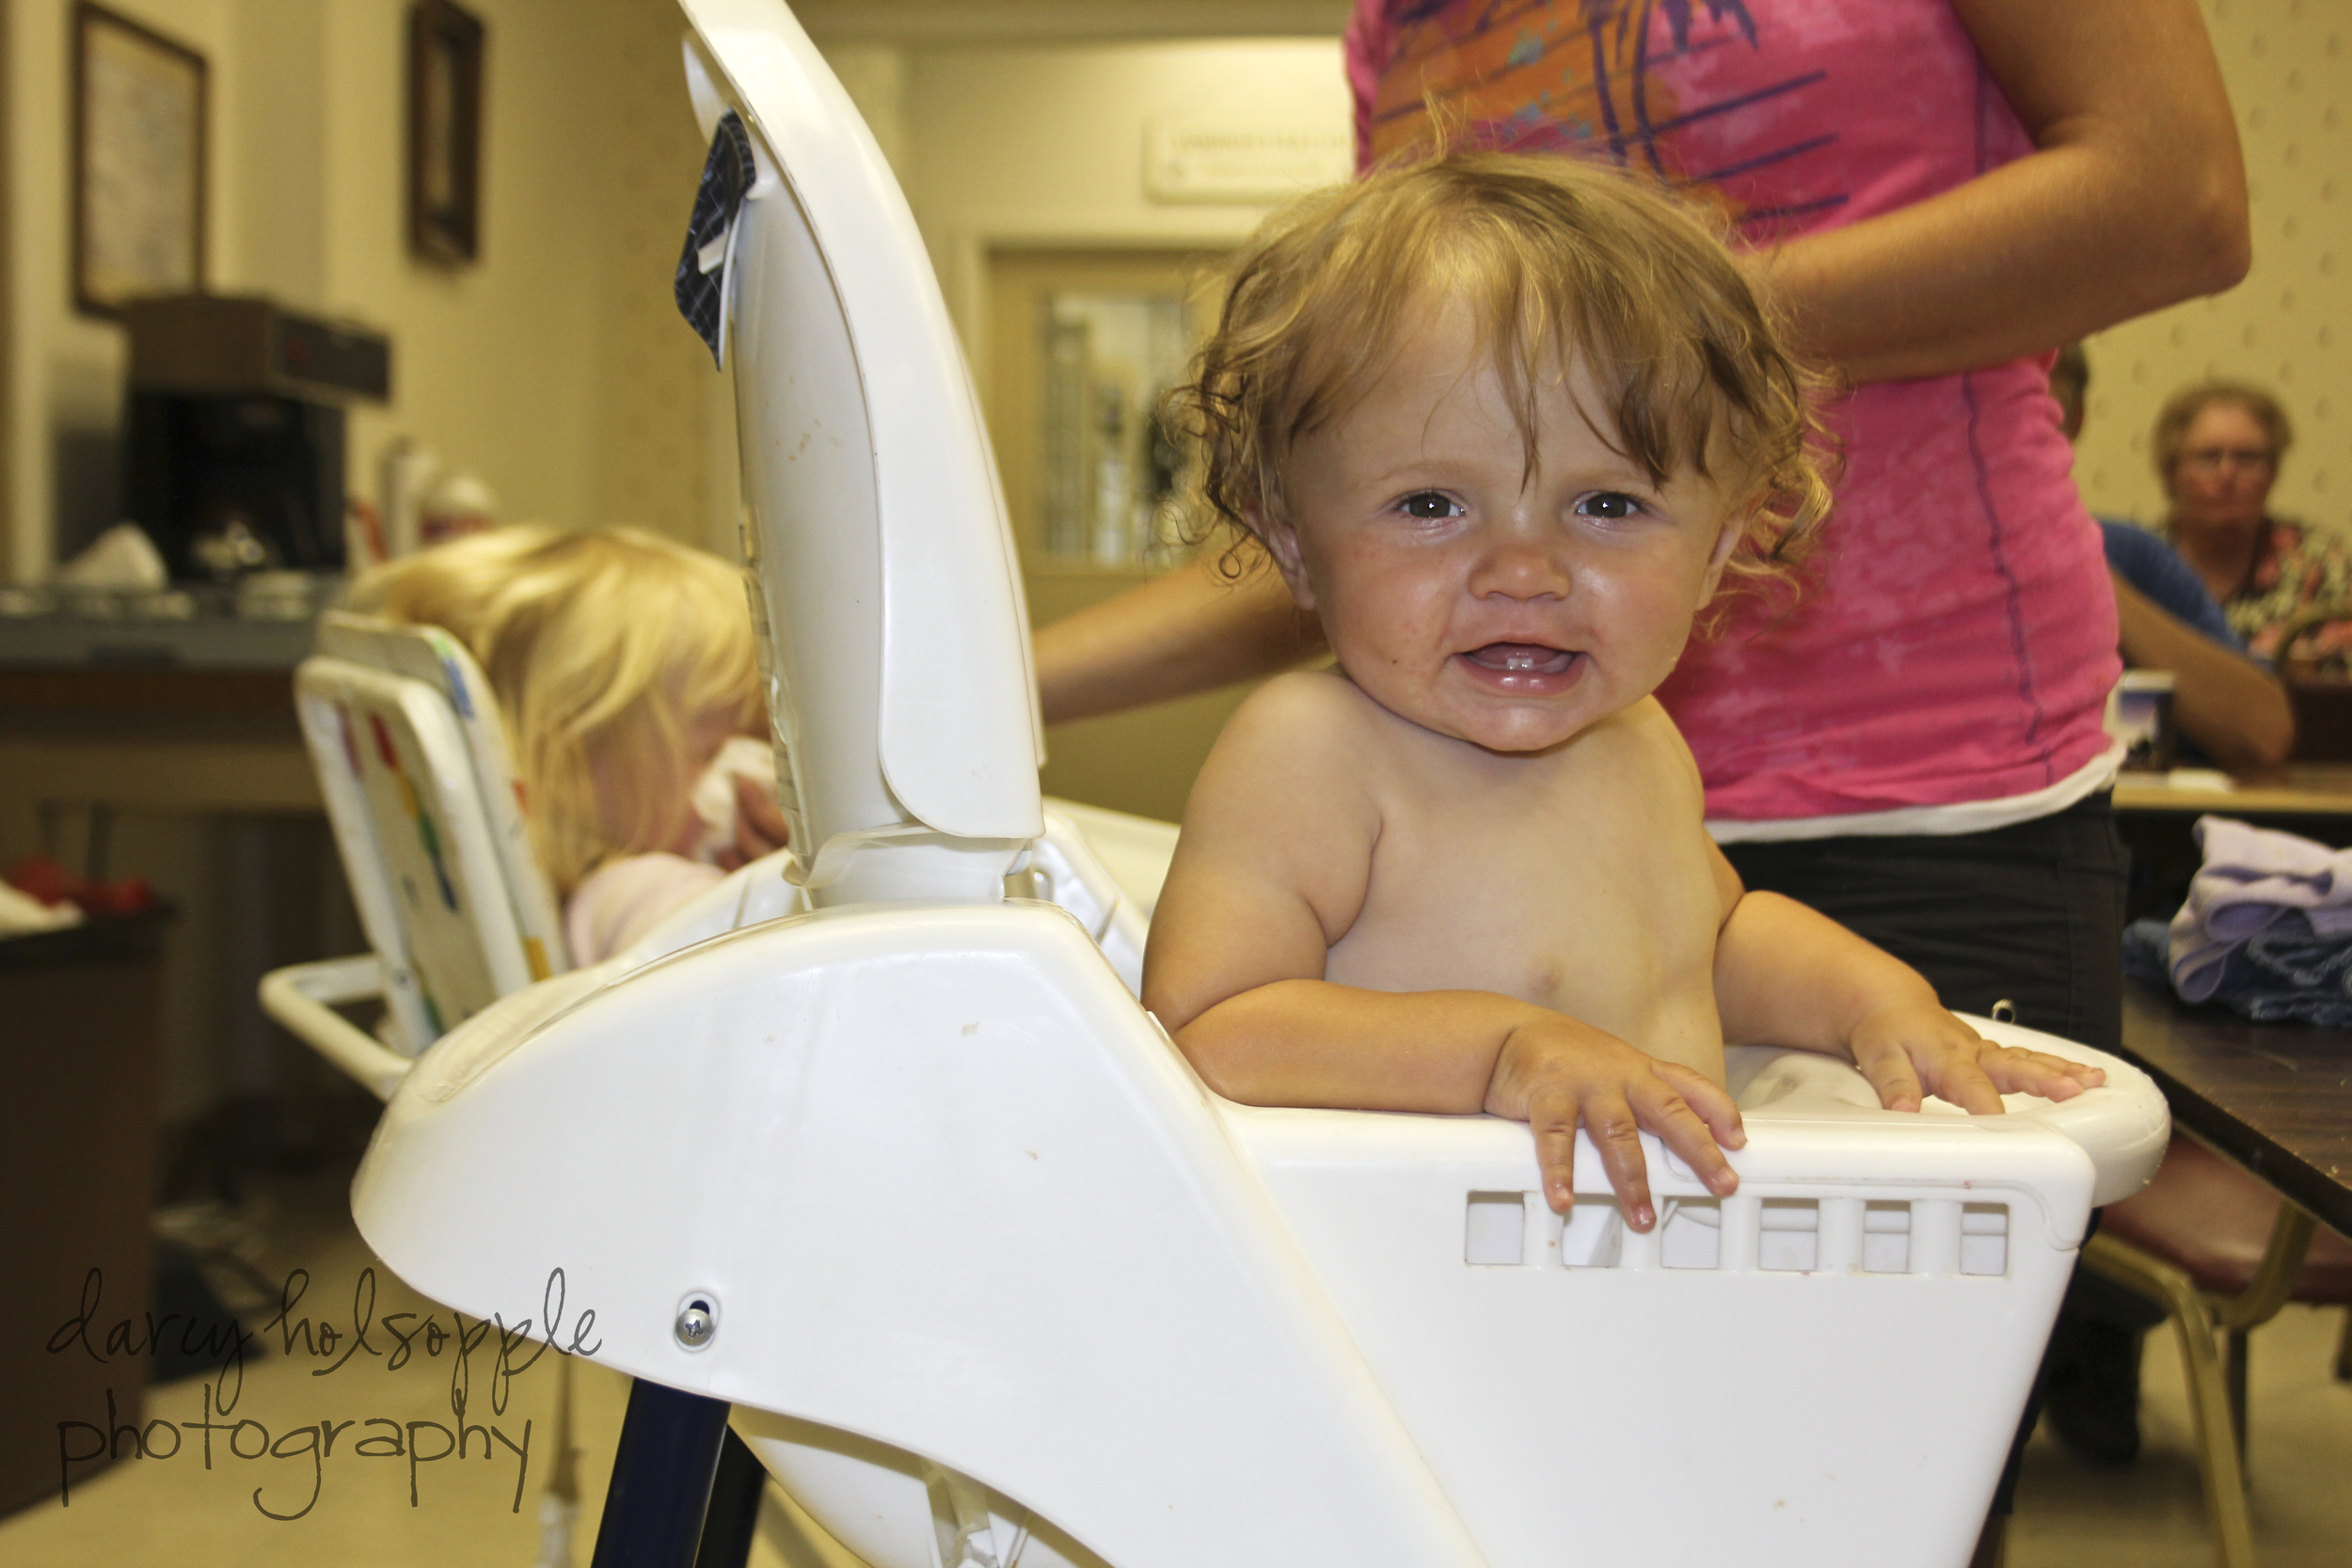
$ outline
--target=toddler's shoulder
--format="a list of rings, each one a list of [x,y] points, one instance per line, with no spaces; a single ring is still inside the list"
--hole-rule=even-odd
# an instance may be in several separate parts
[[[1677,793],[1704,791],[1694,756],[1669,714],[1654,697],[1645,697],[1609,720],[1616,766],[1656,785],[1671,785]]]
[[[1367,827],[1375,817],[1370,778],[1380,772],[1381,738],[1375,707],[1349,682],[1333,672],[1305,671],[1278,675],[1250,695],[1230,719],[1196,782],[1185,816],[1186,832],[1237,825],[1252,837],[1330,833],[1352,822]]]
[[[1327,753],[1342,757],[1359,752],[1378,736],[1384,712],[1336,670],[1320,669],[1285,673],[1267,681],[1243,703],[1229,722],[1220,746],[1278,750],[1301,760]]]

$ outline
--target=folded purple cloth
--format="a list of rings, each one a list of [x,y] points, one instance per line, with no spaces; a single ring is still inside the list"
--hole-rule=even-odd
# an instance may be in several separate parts
[[[2221,983],[2224,963],[2246,941],[2267,930],[2293,937],[2339,938],[2352,936],[2352,850],[2336,850],[2290,833],[2259,828],[2228,818],[2206,816],[2193,826],[2205,860],[2170,927],[2170,967],[2176,990],[2187,1001],[2204,1002]]]

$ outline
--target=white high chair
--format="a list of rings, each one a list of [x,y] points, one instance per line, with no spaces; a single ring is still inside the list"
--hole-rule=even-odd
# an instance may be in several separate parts
[[[556,902],[525,836],[523,806],[493,695],[467,649],[438,627],[401,626],[331,611],[321,619],[316,652],[296,672],[296,709],[372,954],[280,969],[263,979],[261,998],[271,1014],[379,1096],[389,1096],[420,1051],[489,1003],[569,968]],[[389,1015],[386,1041],[358,1031],[331,1007],[381,997]]]
[[[689,1561],[724,1415],[818,1523],[876,1568],[1258,1568],[1688,1563],[1949,1565],[1966,1560],[2092,1207],[2137,1188],[2161,1156],[2168,1117],[2146,1077],[2093,1052],[2110,1085],[2060,1105],[2013,1096],[2003,1118],[1883,1113],[1857,1073],[1824,1057],[1743,1049],[1732,1072],[1750,1127],[1738,1196],[1720,1201],[1645,1139],[1665,1221],[1649,1236],[1624,1230],[1588,1146],[1565,1224],[1542,1205],[1528,1129],[1493,1118],[1246,1109],[1210,1094],[1134,996],[1138,910],[1068,832],[1046,834],[1020,582],[974,397],[912,219],[870,136],[781,0],[686,0],[694,96],[707,132],[739,115],[756,173],[711,260],[723,285],[763,635],[804,913],[743,875],[619,959],[529,987],[457,1023],[400,1082],[354,1187],[354,1214],[374,1251],[417,1290],[476,1316],[539,1317],[552,1269],[565,1271],[563,1318],[531,1330],[638,1378],[596,1561]],[[1057,903],[1007,896],[1007,879],[1043,871]],[[1994,1037],[2055,1047],[2032,1033],[1979,1022]]]

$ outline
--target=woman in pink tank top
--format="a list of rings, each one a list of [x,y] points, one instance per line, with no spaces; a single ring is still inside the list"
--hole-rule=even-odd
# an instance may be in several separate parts
[[[2100,721],[2117,670],[2115,607],[2096,530],[2076,495],[2044,374],[2055,348],[2118,321],[2236,282],[2249,261],[2245,182],[2231,112],[2194,0],[1358,0],[1346,43],[1364,162],[1447,140],[1612,161],[1719,206],[1755,257],[1756,277],[1793,319],[1801,344],[1853,388],[1828,412],[1846,462],[1816,578],[1795,611],[1747,603],[1660,690],[1702,765],[1711,827],[1746,881],[1813,904],[1927,974],[1947,1004],[2110,1048],[2120,1034],[2122,861],[2106,799],[2115,766]],[[1293,610],[1271,573],[1232,589],[1180,572],[1041,632],[1036,652],[1048,721],[1084,717],[1261,673],[1303,651]]]

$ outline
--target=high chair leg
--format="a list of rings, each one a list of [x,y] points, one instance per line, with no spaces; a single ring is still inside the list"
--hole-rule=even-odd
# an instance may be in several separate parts
[[[2250,1330],[2239,1326],[2227,1329],[2223,1363],[2232,1426],[2242,1467],[2246,1458],[2248,1447],[2248,1382],[2250,1354]]]
[[[696,1557],[730,1408],[727,1402],[674,1389],[640,1379],[632,1383],[591,1568],[690,1568]]]
[[[730,1429],[724,1432],[694,1568],[745,1568],[754,1543],[762,1496],[768,1481],[767,1472],[747,1445]]]
[[[1987,1517],[1969,1563],[1969,1568],[2006,1568],[2007,1561],[2006,1538],[2010,1515],[1994,1514]]]
[[[2164,1303],[2174,1325],[2182,1355],[2209,1523],[2220,1568],[2253,1568],[2254,1558],[2240,1449],[2231,1419],[2231,1401],[2213,1318],[2205,1300],[2187,1275],[2109,1236],[2093,1236],[2083,1248],[2084,1261],[2100,1273]]]

